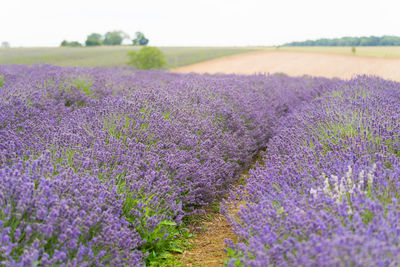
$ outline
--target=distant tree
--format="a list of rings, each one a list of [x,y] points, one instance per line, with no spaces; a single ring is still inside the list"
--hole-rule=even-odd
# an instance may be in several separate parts
[[[111,32],[107,32],[104,37],[103,44],[106,45],[121,45],[123,40],[129,38],[129,36],[125,33],[121,31],[113,31]]]
[[[379,44],[379,45],[384,46],[400,46],[400,38],[395,36],[384,36],[380,39]]]
[[[10,46],[9,42],[5,41],[4,40],[1,44],[1,47],[5,48],[9,48]]]
[[[61,46],[64,47],[82,47],[82,44],[76,41],[69,42],[65,40],[64,39],[61,43]]]
[[[93,33],[88,36],[86,41],[85,42],[86,46],[98,46],[102,45],[102,35],[97,33]]]
[[[377,46],[379,43],[379,38],[377,37],[371,36],[369,37],[361,37],[360,46]]]
[[[72,47],[82,47],[82,44],[76,41],[71,41],[73,42],[69,42],[69,46]]]
[[[129,51],[128,54],[129,60],[127,64],[135,66],[138,69],[160,69],[165,66],[167,64],[163,54],[162,51],[155,47],[143,47],[137,52],[133,50],[134,51]]]
[[[148,44],[149,40],[146,38],[145,38],[144,34],[140,32],[136,32],[135,34],[136,38],[132,40],[133,45],[147,46],[146,45]]]
[[[340,39],[341,41],[340,45],[343,46],[359,46],[360,44],[360,38],[350,37],[344,37]]]
[[[372,36],[367,37],[344,37],[340,38],[328,39],[324,38],[316,40],[308,40],[301,42],[292,42],[283,45],[285,46],[391,46],[400,46],[400,37],[394,36],[384,36],[380,37]]]

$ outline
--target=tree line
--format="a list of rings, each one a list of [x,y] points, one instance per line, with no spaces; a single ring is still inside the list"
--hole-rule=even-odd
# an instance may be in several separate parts
[[[110,31],[112,32],[107,32],[104,36],[98,33],[92,33],[86,37],[85,46],[90,46],[113,45],[121,45],[124,39],[130,39],[130,36],[122,31]],[[142,32],[135,32],[135,38],[131,40],[133,45],[146,46],[149,41]],[[64,40],[60,43],[62,47],[81,47],[84,45],[76,41],[70,41]]]
[[[1,44],[1,47],[4,48],[9,48],[10,46],[9,42],[5,41],[4,40]]]
[[[331,39],[325,38],[314,40],[308,40],[301,42],[293,42],[284,44],[283,46],[354,46],[400,46],[400,37],[394,36],[390,36],[386,35],[381,37],[374,36],[364,37],[349,37],[335,38]]]

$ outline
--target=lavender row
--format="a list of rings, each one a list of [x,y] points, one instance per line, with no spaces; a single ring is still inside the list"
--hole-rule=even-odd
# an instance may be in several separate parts
[[[230,243],[228,251],[232,257],[229,265],[262,266],[394,266],[400,265],[400,205],[399,201],[400,185],[400,114],[400,84],[376,78],[360,76],[345,83],[339,88],[330,91],[314,100],[283,120],[276,135],[270,140],[264,160],[251,174],[247,185],[240,189],[240,203],[244,204],[236,218],[231,218],[236,232],[242,240],[237,244]]]
[[[310,78],[297,79],[284,76],[183,75],[150,71],[136,71],[130,68],[116,69],[65,68],[50,66],[0,66],[0,170],[0,261],[7,265],[52,265],[56,264],[77,265],[142,265],[149,256],[175,238],[173,229],[182,223],[182,217],[197,211],[223,193],[260,148],[265,146],[279,120],[304,101],[308,101],[342,82]]]

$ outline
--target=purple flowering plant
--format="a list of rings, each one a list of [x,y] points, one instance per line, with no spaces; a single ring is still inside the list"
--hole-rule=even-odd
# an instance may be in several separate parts
[[[348,81],[306,77],[293,78],[282,75],[215,75],[177,74],[153,71],[139,71],[128,68],[66,68],[51,66],[3,66],[0,71],[0,260],[2,265],[83,265],[142,265],[149,264],[180,250],[179,238],[184,234],[185,217],[201,211],[201,207],[223,196],[260,149],[267,147],[262,164],[251,171],[246,185],[232,191],[232,202],[244,204],[238,214],[230,219],[241,241],[236,244],[229,242],[230,265],[261,266],[275,265],[284,266],[304,265],[311,266],[390,266],[399,264],[399,145],[399,84],[377,78],[361,76]]]
[[[400,263],[399,184],[400,171],[399,150],[399,97],[400,87],[398,83],[372,77],[360,76],[327,91],[306,104],[299,107],[287,117],[281,119],[276,135],[269,141],[263,162],[252,171],[247,184],[232,194],[232,201],[244,203],[236,217],[230,217],[236,233],[242,240],[237,245],[228,240],[230,257],[229,266],[267,266],[271,265],[284,266],[396,266]]]
[[[184,217],[201,211],[201,207],[211,203],[226,192],[259,149],[265,147],[270,137],[276,135],[284,117],[294,112],[303,103],[308,102],[326,92],[342,85],[342,81],[308,77],[292,78],[282,75],[255,75],[251,76],[178,74],[153,71],[139,71],[129,68],[70,68],[45,65],[30,66],[2,65],[0,69],[1,80],[0,95],[0,238],[0,263],[7,265],[68,265],[72,266],[99,265],[145,265],[180,249],[178,239],[184,234]]]

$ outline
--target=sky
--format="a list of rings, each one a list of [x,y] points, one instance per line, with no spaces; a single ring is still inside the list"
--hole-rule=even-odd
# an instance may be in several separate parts
[[[97,32],[101,34],[115,30],[121,30],[132,36],[138,31],[143,32],[153,46],[266,46],[279,45],[287,42],[323,38],[331,38],[347,36],[394,35],[400,36],[399,0],[381,0],[377,1],[363,0],[273,0],[145,0],[141,1],[127,0],[0,0],[0,42],[7,41],[14,47],[59,46],[62,40],[83,42],[90,33]]]

